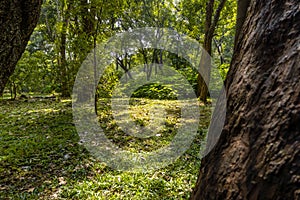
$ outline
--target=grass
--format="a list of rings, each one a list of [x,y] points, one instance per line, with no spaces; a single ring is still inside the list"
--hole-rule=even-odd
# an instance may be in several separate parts
[[[0,199],[188,199],[196,180],[200,163],[199,153],[203,136],[210,120],[210,108],[201,105],[201,118],[199,126],[199,133],[188,151],[180,157],[172,164],[159,170],[149,173],[120,172],[110,168],[95,158],[79,143],[80,139],[73,123],[72,115],[71,100],[47,99],[34,99],[10,101],[5,99],[0,101]],[[157,104],[166,109],[167,117],[165,121],[165,128],[161,129],[154,137],[143,139],[124,134],[113,119],[108,99],[101,99],[98,104],[99,120],[108,138],[124,149],[134,152],[141,151],[151,151],[169,143],[176,129],[180,115],[180,110],[169,101],[160,100]],[[130,115],[137,124],[144,126],[151,124],[151,119],[147,113],[151,112],[152,101],[144,99],[132,99],[131,104],[131,111]]]

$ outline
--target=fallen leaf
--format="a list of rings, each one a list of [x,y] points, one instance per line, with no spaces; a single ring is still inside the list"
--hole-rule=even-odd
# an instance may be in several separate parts
[[[58,181],[59,179],[59,185],[65,185],[66,184],[66,180],[65,182],[64,177],[59,177]]]

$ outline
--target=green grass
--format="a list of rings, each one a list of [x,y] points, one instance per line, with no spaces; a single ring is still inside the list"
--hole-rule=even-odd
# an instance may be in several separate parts
[[[199,153],[203,136],[210,120],[210,108],[201,105],[201,124],[199,124],[199,134],[195,139],[189,150],[172,164],[155,172],[147,173],[120,172],[112,169],[93,157],[79,142],[79,138],[72,120],[71,100],[30,99],[25,101],[0,100],[0,199],[188,199],[196,180],[200,164]],[[166,145],[172,138],[177,127],[180,110],[170,101],[160,100],[157,104],[166,109],[167,117],[164,128],[154,137],[143,139],[136,138],[123,133],[112,118],[109,102],[105,99],[101,99],[98,104],[99,120],[108,138],[124,149],[134,152],[141,151],[151,151]],[[152,122],[146,113],[150,112],[153,101],[142,99],[132,99],[131,116],[137,124],[147,126]]]

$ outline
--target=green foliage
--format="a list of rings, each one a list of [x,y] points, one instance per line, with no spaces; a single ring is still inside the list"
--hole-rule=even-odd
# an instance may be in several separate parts
[[[222,66],[221,64],[219,68],[220,74],[223,80],[225,80],[227,73],[229,69],[230,64],[228,63],[223,63]]]
[[[235,33],[235,28],[237,8],[237,1],[235,0],[227,0],[225,5],[221,13],[220,19],[216,30],[215,33],[213,45],[213,56],[212,54],[214,64],[219,68],[219,71],[223,79],[224,80],[225,80],[229,67],[233,52],[234,39]]]
[[[17,93],[30,92],[49,93],[56,92],[60,93],[67,89],[70,94],[72,91],[72,87],[76,77],[77,72],[82,62],[95,44],[106,40],[117,33],[138,27],[167,27],[189,36],[202,43],[204,36],[205,12],[206,1],[200,0],[182,0],[178,1],[164,0],[139,1],[127,0],[123,1],[115,0],[109,2],[101,0],[81,1],[55,0],[46,0],[43,4],[39,23],[32,35],[26,50],[18,64],[15,73],[6,88],[13,93],[15,89]],[[227,1],[223,10],[214,36],[213,55],[213,60],[216,66],[218,66],[223,78],[225,79],[232,54],[233,48],[235,22],[236,14],[236,0]],[[184,74],[195,89],[197,82],[195,73],[188,69],[188,64],[183,61],[178,56],[163,52],[163,60],[172,59],[172,66]],[[120,73],[112,74],[109,71],[109,75],[103,78],[105,85],[99,85],[99,97],[104,96],[110,96],[113,88]],[[132,66],[137,63],[151,63],[155,50],[141,50],[146,54],[142,55],[132,56],[130,62]],[[158,89],[153,88],[153,92]],[[147,97],[153,96],[148,94]]]
[[[202,43],[203,43],[204,34],[205,14],[205,8],[207,1],[199,0],[182,0],[177,2],[176,9],[177,18],[178,22],[176,24],[176,30],[177,30],[182,33],[186,34],[192,38],[193,38]]]
[[[10,77],[9,84],[15,84],[16,86],[17,93],[21,93],[36,92],[40,93],[49,94],[56,89],[57,85],[55,81],[56,74],[55,71],[55,64],[51,60],[51,56],[42,51],[38,50],[31,53],[26,50],[23,55],[19,62],[13,75]]]
[[[135,91],[133,92],[132,97],[135,98],[143,98],[156,99],[160,99],[173,100],[177,99],[177,96],[175,91],[168,87],[157,83],[153,83],[151,84],[147,84],[139,88]]]
[[[122,72],[118,70],[115,70],[115,66],[114,65],[110,65],[112,66],[107,67],[104,72],[99,81],[99,82],[96,93],[98,98],[110,98],[112,95],[114,89],[118,83],[118,81],[122,74]]]

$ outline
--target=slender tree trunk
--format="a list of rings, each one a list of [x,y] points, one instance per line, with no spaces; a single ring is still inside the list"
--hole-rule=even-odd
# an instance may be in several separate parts
[[[235,49],[230,69],[226,80],[227,102],[227,117],[220,138],[215,146],[206,157],[202,159],[199,177],[191,199],[273,199],[300,199],[300,76],[300,8],[300,0],[251,0],[235,44]]]
[[[212,54],[212,43],[215,30],[220,17],[221,12],[226,2],[226,0],[221,0],[215,12],[214,11],[214,7],[215,1],[213,0],[209,0],[207,4],[206,10],[206,14],[205,29],[204,43],[203,47],[207,54],[211,56]],[[205,103],[207,102],[208,88],[210,77],[211,60],[208,58],[206,58],[206,53],[203,53],[201,59],[200,64],[200,68],[204,68],[204,70],[199,70],[203,73],[201,75],[199,74],[197,78],[198,85],[197,90],[197,95],[200,99],[202,101]],[[205,62],[203,60],[204,58]]]
[[[33,31],[38,21],[39,17],[42,0],[1,0],[0,3],[0,44],[1,48],[0,53],[0,96],[2,96],[5,86],[9,78],[12,74],[19,59],[24,51],[31,34]]]
[[[61,76],[60,74],[61,83],[61,87],[62,97],[68,97],[70,96],[68,84],[67,68],[66,51],[66,24],[64,23],[63,27],[63,31],[61,34],[60,52],[60,68]]]
[[[96,90],[94,105],[95,105],[95,112],[97,116],[98,112],[97,110],[98,96],[97,91],[98,85],[97,68],[96,50],[97,40],[97,35],[98,23],[97,26],[96,31],[93,37],[93,48],[94,46],[93,55],[93,61],[94,77],[94,82]]]
[[[61,89],[61,93],[62,97],[68,97],[70,96],[68,74],[68,64],[66,56],[66,49],[67,35],[67,31],[69,24],[69,16],[70,4],[65,5],[65,3],[64,2],[61,6],[62,14],[62,31],[60,37],[60,44],[59,48],[60,54],[60,71]],[[66,10],[65,8],[66,6]]]

